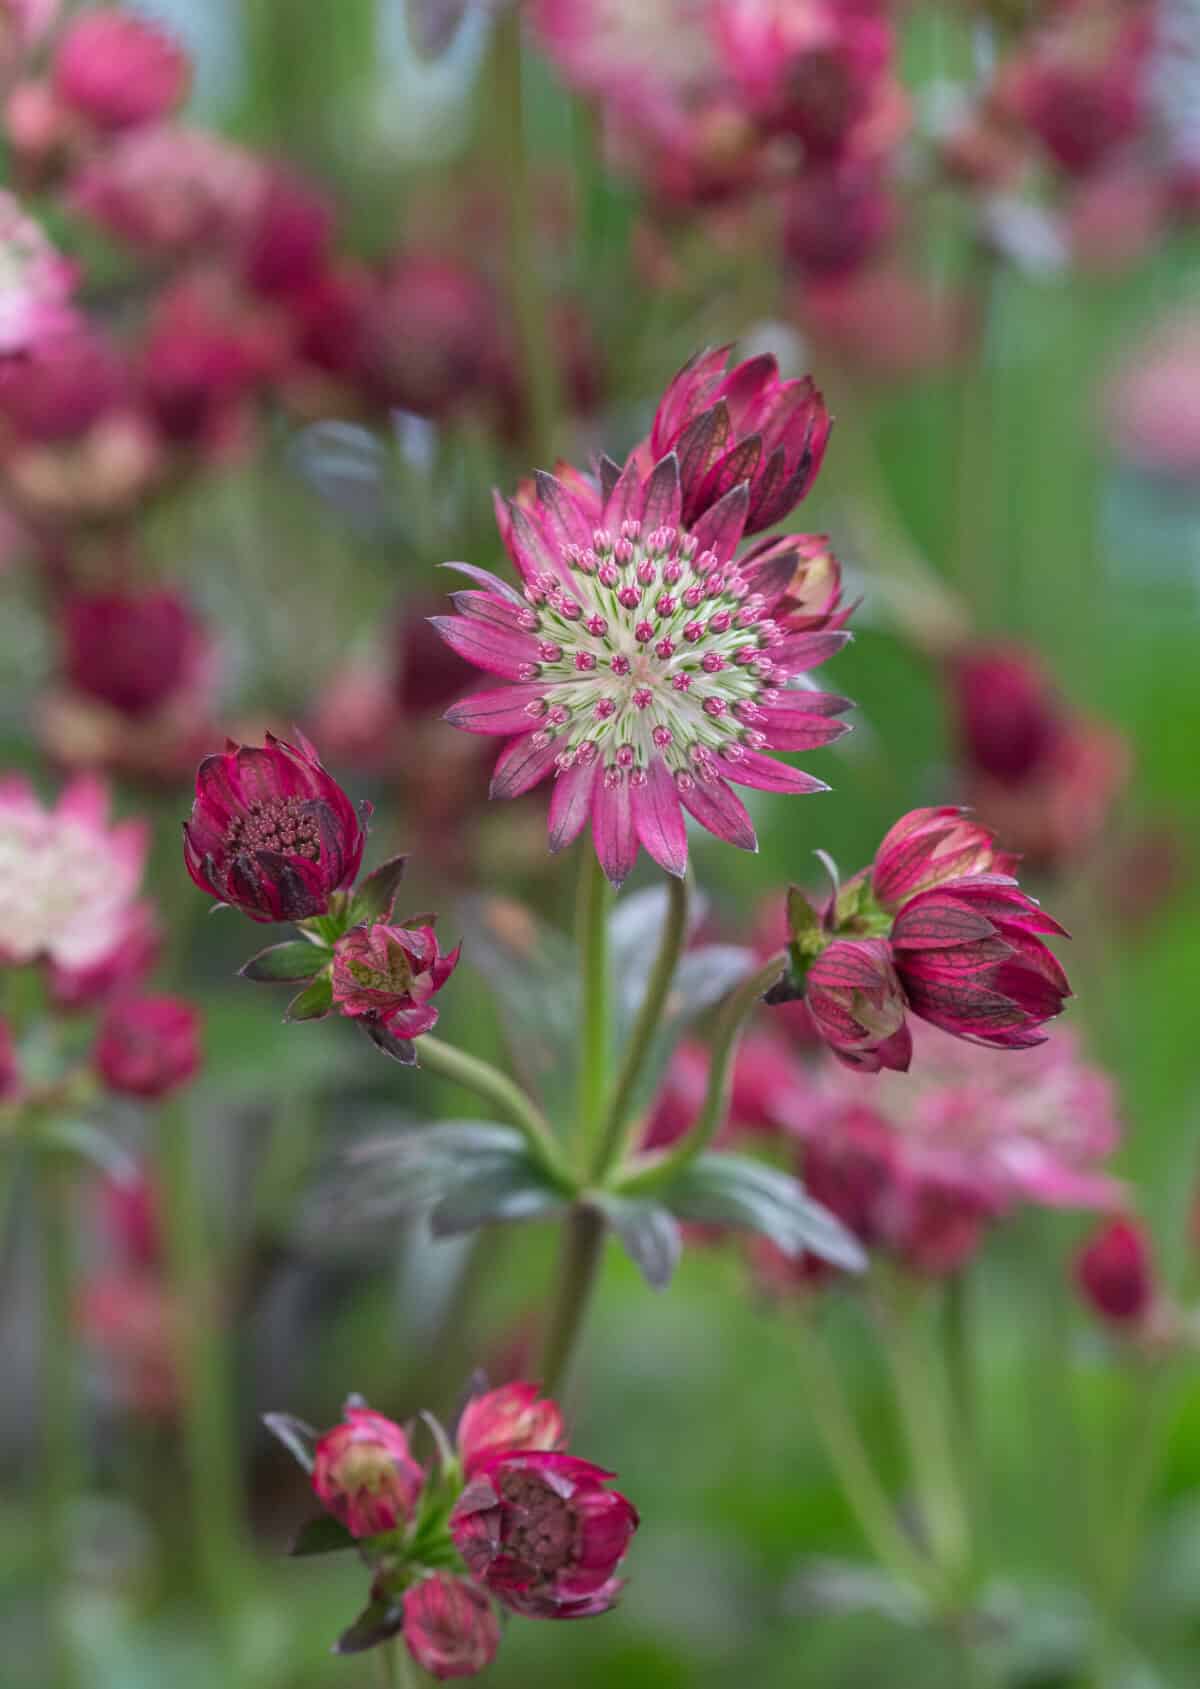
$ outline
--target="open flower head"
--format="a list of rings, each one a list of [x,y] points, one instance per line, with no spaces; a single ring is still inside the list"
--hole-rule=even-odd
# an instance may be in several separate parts
[[[688,856],[684,811],[715,835],[742,848],[755,849],[754,827],[733,785],[793,794],[826,790],[824,783],[763,753],[828,746],[848,729],[837,719],[849,701],[793,684],[840,649],[849,635],[834,627],[795,631],[773,618],[801,563],[799,548],[777,540],[760,553],[736,559],[751,503],[750,481],[737,478],[690,526],[684,518],[682,460],[670,450],[647,472],[634,454],[621,472],[610,463],[599,485],[576,473],[538,475],[534,492],[500,508],[501,534],[523,581],[523,593],[483,570],[456,564],[475,584],[453,596],[458,614],[435,622],[454,651],[511,684],[463,699],[447,712],[447,720],[467,731],[508,738],[493,772],[492,796],[518,797],[553,775],[549,821],[551,850],[562,850],[590,823],[601,865],[616,886],[627,877],[642,846],[668,873],[683,874]]]

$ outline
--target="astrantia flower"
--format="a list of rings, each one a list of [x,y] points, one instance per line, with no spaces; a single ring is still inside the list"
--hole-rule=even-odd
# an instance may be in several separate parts
[[[838,629],[792,632],[772,618],[801,561],[797,550],[775,541],[760,555],[734,560],[752,497],[746,479],[738,480],[689,527],[684,525],[680,458],[669,452],[645,475],[634,456],[619,475],[613,465],[600,487],[572,471],[570,478],[538,475],[535,496],[501,510],[502,536],[524,582],[523,595],[487,572],[457,564],[477,585],[454,595],[459,616],[435,621],[447,643],[476,666],[516,684],[467,698],[447,711],[447,720],[468,731],[509,737],[493,774],[492,796],[517,797],[554,774],[550,816],[550,849],[561,850],[590,822],[601,864],[614,885],[626,879],[641,846],[670,873],[683,874],[687,856],[684,809],[715,835],[744,848],[755,849],[753,825],[730,783],[771,791],[801,793],[827,789],[823,782],[763,755],[764,750],[802,750],[830,744],[847,730],[835,717],[848,707],[847,700],[789,684],[839,650],[849,636]]]
[[[391,1037],[408,1040],[432,1029],[438,1019],[438,1010],[430,1000],[442,987],[456,968],[462,946],[443,954],[432,925],[398,926],[380,923],[355,927],[335,944],[331,978],[334,1004],[342,1014],[375,1022]]]
[[[110,1006],[101,1024],[93,1055],[94,1066],[107,1087],[118,1094],[160,1100],[191,1080],[201,1064],[200,1017],[195,1006],[176,996],[121,997]]]
[[[606,1488],[612,1474],[587,1462],[562,1453],[529,1452],[495,1456],[478,1470],[459,1497],[450,1518],[450,1533],[469,1570],[488,1590],[513,1609],[532,1617],[563,1618],[587,1616],[609,1609],[621,1587],[614,1576],[639,1522],[637,1512],[624,1496]]]
[[[325,1434],[316,1445],[311,1484],[322,1503],[357,1538],[368,1537],[403,1526],[412,1514],[424,1483],[424,1472],[412,1456],[404,1430],[383,1415],[359,1404],[347,1407],[344,1421]]]
[[[55,91],[63,104],[103,130],[118,130],[163,117],[182,103],[188,89],[191,65],[182,49],[158,27],[132,12],[114,7],[101,7],[73,19],[57,45],[53,69]]]
[[[671,382],[656,412],[649,443],[653,461],[673,451],[679,459],[682,495],[681,520],[687,528],[739,483],[748,483],[749,498],[743,532],[750,535],[782,520],[806,494],[820,469],[831,428],[828,412],[811,378],[782,381],[774,356],[762,355],[727,369],[728,346],[697,355]]]
[[[886,1067],[906,1072],[911,1058],[911,1036],[906,1023],[907,1004],[886,942],[881,939],[835,940],[815,960],[808,971],[805,1000],[818,1033],[845,1065],[875,1073]]]
[[[140,718],[158,712],[173,694],[187,687],[208,651],[208,643],[197,615],[183,595],[167,588],[140,592],[116,591],[72,595],[66,600],[62,614],[63,657],[67,680],[75,691],[96,698],[125,715]]]
[[[486,1461],[496,1455],[528,1450],[558,1450],[565,1444],[566,1436],[562,1412],[555,1400],[540,1397],[539,1386],[533,1383],[514,1382],[474,1397],[466,1404],[458,1424],[457,1441],[464,1471],[468,1478]]]
[[[108,788],[89,776],[80,777],[67,786],[54,809],[45,809],[25,780],[12,776],[0,779],[0,962],[21,964],[43,957],[66,969],[86,969],[110,955],[124,937],[143,871],[148,844],[147,828],[138,820],[110,826]]]
[[[409,1587],[404,1596],[404,1641],[417,1663],[439,1680],[476,1675],[486,1668],[494,1658],[500,1642],[500,1625],[494,1608],[482,1590],[464,1578],[438,1572]]]
[[[265,167],[252,153],[214,134],[168,123],[132,130],[87,163],[71,184],[71,204],[112,236],[153,255],[211,254],[215,248],[241,242],[260,201]]]
[[[26,215],[16,197],[0,190],[0,358],[26,352],[49,337],[63,333],[74,322],[70,302],[76,279],[75,268],[56,251],[40,224]]]
[[[997,850],[993,834],[956,805],[910,811],[887,832],[877,851],[871,873],[871,888],[880,907],[895,913],[909,898],[952,880],[989,873],[1007,875],[1017,863],[1011,855]]]
[[[268,734],[263,748],[240,746],[229,740],[225,752],[205,758],[196,775],[196,796],[190,820],[184,825],[184,861],[196,886],[260,922],[297,921],[325,913],[332,895],[352,882],[361,864],[369,806],[356,813],[347,795],[320,764],[315,749],[299,734],[296,746]]]
[[[1117,1217],[1107,1222],[1088,1239],[1076,1258],[1074,1272],[1079,1293],[1093,1312],[1111,1325],[1128,1330],[1146,1320],[1157,1298],[1156,1275],[1149,1236],[1141,1223],[1133,1218]]]

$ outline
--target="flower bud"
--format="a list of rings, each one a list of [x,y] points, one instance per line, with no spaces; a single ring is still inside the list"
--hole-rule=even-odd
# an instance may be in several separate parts
[[[76,595],[67,600],[63,616],[64,665],[71,687],[131,717],[140,718],[159,710],[171,696],[185,684],[201,654],[204,640],[197,618],[184,597],[171,589],[142,592],[108,592]]]
[[[408,1040],[430,1030],[438,1021],[438,1011],[429,1000],[443,987],[457,965],[461,947],[443,954],[432,926],[404,927],[379,923],[353,928],[335,946],[331,978],[334,1003],[343,1014],[377,1023],[392,1037]]]
[[[996,849],[991,831],[973,821],[956,805],[910,811],[887,832],[877,852],[871,875],[872,890],[881,907],[893,912],[910,897],[948,881],[972,875],[1010,872],[1015,860]]]
[[[438,1572],[422,1580],[407,1591],[404,1597],[404,1639],[413,1657],[422,1668],[439,1680],[476,1675],[490,1664],[498,1649],[501,1629],[494,1609],[484,1592],[465,1579]]]
[[[146,1099],[162,1099],[192,1079],[201,1064],[200,1017],[196,1007],[172,995],[119,998],[109,1007],[101,1026],[93,1054],[94,1065],[110,1091]]]
[[[864,1071],[876,1072],[885,1067],[907,1072],[911,1055],[911,1040],[905,1021],[906,1002],[886,942],[878,939],[835,940],[810,964],[804,997],[818,1032],[841,1062]]]
[[[114,7],[103,7],[85,13],[72,21],[58,44],[53,69],[55,91],[64,104],[104,131],[116,131],[164,117],[184,102],[188,89],[191,70],[186,55],[160,28],[131,12]]]
[[[1143,1226],[1131,1217],[1110,1220],[1093,1234],[1077,1255],[1074,1271],[1078,1291],[1089,1308],[1105,1322],[1127,1329],[1145,1320],[1155,1302],[1155,1275],[1149,1239]]]
[[[412,1514],[424,1483],[424,1473],[412,1456],[404,1430],[383,1415],[360,1405],[346,1409],[345,1420],[324,1435],[316,1445],[312,1478],[313,1487],[321,1502],[358,1539],[403,1527]]]
[[[539,1386],[533,1383],[515,1382],[472,1398],[465,1407],[459,1422],[457,1438],[464,1471],[469,1479],[489,1457],[529,1450],[560,1450],[567,1440],[561,1409],[552,1399],[539,1399]]]

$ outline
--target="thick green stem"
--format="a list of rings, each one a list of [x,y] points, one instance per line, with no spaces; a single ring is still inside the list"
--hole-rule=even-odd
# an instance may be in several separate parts
[[[589,839],[582,845],[577,910],[577,937],[580,977],[579,1063],[575,1130],[577,1166],[585,1177],[591,1169],[602,1119],[610,1066],[610,994],[608,940],[609,889]]]
[[[546,1394],[557,1394],[568,1382],[571,1365],[597,1279],[603,1255],[606,1232],[604,1219],[592,1209],[577,1205],[565,1222],[556,1280],[557,1292],[546,1331],[541,1362],[541,1385]]]
[[[619,1073],[608,1103],[593,1171],[599,1181],[619,1162],[627,1149],[631,1126],[630,1111],[638,1080],[660,1024],[687,934],[689,899],[686,878],[668,877],[669,903],[661,943],[636,1020],[623,1056]]]
[[[922,1554],[898,1522],[890,1500],[877,1475],[856,1426],[832,1356],[819,1332],[808,1319],[801,1321],[799,1350],[802,1373],[802,1411],[808,1413],[822,1440],[828,1458],[865,1539],[881,1566],[928,1601],[935,1609],[942,1605],[943,1594],[936,1569]]]
[[[224,1642],[232,1660],[237,1652],[234,1631],[240,1601],[245,1552],[241,1512],[237,1430],[232,1409],[233,1382],[230,1358],[224,1340],[217,1259],[208,1230],[194,1159],[188,1112],[177,1102],[163,1111],[159,1132],[159,1166],[165,1209],[168,1256],[176,1303],[178,1358],[184,1389],[184,1431],[191,1496],[191,1527],[198,1572],[210,1606],[224,1630]]]
[[[560,382],[555,350],[554,323],[541,281],[538,253],[536,213],[524,122],[522,25],[521,6],[505,6],[494,27],[493,72],[496,162],[508,211],[509,290],[526,384],[528,446],[535,461],[547,468],[553,463]]]
[[[45,1511],[46,1587],[52,1618],[52,1683],[55,1689],[71,1689],[80,1682],[80,1673],[67,1618],[71,1572],[74,1506],[85,1482],[84,1424],[74,1338],[72,1297],[74,1228],[68,1208],[69,1192],[65,1175],[53,1156],[43,1153],[36,1167],[37,1214],[43,1265],[42,1372],[42,1450]]]
[[[780,952],[746,980],[726,1000],[712,1037],[710,1066],[705,1098],[699,1114],[689,1131],[667,1152],[647,1159],[620,1183],[623,1193],[649,1192],[667,1184],[709,1146],[727,1112],[734,1061],[745,1023],[763,996],[778,980],[786,964],[786,955]]]
[[[421,1064],[428,1070],[471,1091],[495,1108],[498,1113],[522,1132],[536,1158],[545,1170],[558,1180],[564,1177],[562,1157],[549,1122],[531,1098],[510,1078],[499,1069],[427,1033],[419,1040],[418,1049]]]

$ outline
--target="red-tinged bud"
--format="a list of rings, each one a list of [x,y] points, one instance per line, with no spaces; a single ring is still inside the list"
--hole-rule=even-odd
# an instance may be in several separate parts
[[[73,596],[67,600],[61,619],[66,676],[73,690],[99,700],[127,716],[141,718],[155,713],[190,682],[207,648],[203,630],[195,613],[183,594],[168,589],[139,592],[119,591]]]
[[[1132,1218],[1121,1218],[1107,1222],[1093,1234],[1077,1255],[1074,1268],[1077,1289],[1089,1308],[1104,1321],[1128,1329],[1144,1321],[1150,1313],[1156,1298],[1156,1277],[1149,1237],[1141,1223]]]
[[[539,1386],[533,1383],[514,1382],[473,1398],[464,1409],[458,1425],[457,1441],[465,1475],[469,1478],[492,1456],[529,1450],[556,1451],[565,1446],[566,1434],[561,1408],[551,1399],[539,1399]]]
[[[1014,859],[996,848],[993,834],[955,806],[913,810],[889,829],[877,851],[871,875],[871,888],[880,907],[894,913],[908,898],[950,880],[981,874],[1008,874],[1015,865]]]
[[[321,766],[315,750],[301,735],[294,746],[268,734],[264,748],[228,744],[225,752],[207,757],[197,770],[195,803],[184,831],[185,864],[196,886],[259,922],[296,921],[325,913],[332,895],[354,880],[361,863],[369,805],[358,815],[344,791]]]
[[[19,1095],[22,1087],[20,1068],[12,1032],[8,1022],[0,1016],[0,1105],[15,1101]]]
[[[411,927],[379,923],[355,927],[335,945],[332,978],[333,1001],[340,1012],[354,1018],[367,1018],[395,1038],[409,1040],[431,1030],[438,1020],[438,1011],[430,1001],[452,975],[460,956],[461,946],[446,954],[441,951],[434,928],[426,925]]]
[[[438,1680],[476,1675],[492,1662],[500,1642],[500,1626],[495,1610],[483,1591],[467,1580],[444,1573],[436,1573],[410,1588],[404,1596],[404,1639],[417,1664]]]
[[[324,1506],[358,1539],[404,1527],[412,1515],[424,1484],[424,1473],[412,1455],[403,1429],[381,1414],[362,1406],[349,1406],[344,1421],[325,1434],[315,1446],[312,1486]]]
[[[981,645],[967,648],[956,657],[951,672],[961,753],[969,771],[1003,781],[1021,783],[1037,771],[1052,753],[1063,724],[1062,711],[1050,679],[1033,654],[1017,646]]]
[[[907,1006],[886,942],[879,939],[835,940],[813,961],[807,972],[805,998],[816,1030],[842,1063],[864,1071],[877,1072],[884,1067],[906,1072],[911,1058],[911,1040],[904,1020]]]
[[[493,1457],[480,1468],[459,1497],[450,1518],[450,1532],[469,1570],[489,1591],[515,1610],[535,1617],[562,1618],[588,1616],[611,1606],[620,1586],[614,1576],[639,1522],[636,1510],[622,1495],[605,1487],[613,1475],[585,1461],[560,1453],[528,1452]]]
[[[108,1088],[117,1093],[147,1099],[162,1099],[192,1080],[202,1061],[199,1012],[193,1005],[173,996],[119,998],[110,1006],[101,1025],[93,1055],[95,1067]]]
[[[103,7],[84,13],[72,21],[58,43],[53,66],[54,87],[62,103],[103,131],[118,131],[165,117],[183,103],[190,84],[190,67],[186,54],[167,34],[144,18],[114,7]]]

